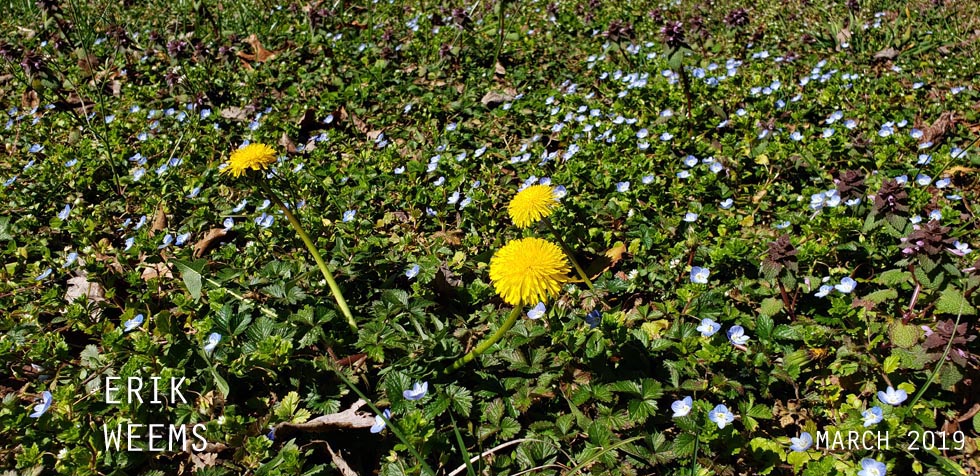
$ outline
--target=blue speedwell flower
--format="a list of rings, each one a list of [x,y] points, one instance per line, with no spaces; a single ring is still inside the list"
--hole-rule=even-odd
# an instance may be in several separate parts
[[[724,404],[718,404],[709,414],[709,420],[717,424],[719,429],[723,429],[725,426],[734,421],[734,416]]]
[[[833,287],[842,293],[847,294],[852,292],[856,286],[856,281],[849,277],[842,278],[840,283]]]
[[[721,326],[722,325],[709,318],[703,318],[700,325],[695,329],[700,332],[702,336],[706,337],[710,337],[720,330]]]
[[[671,408],[674,412],[672,416],[673,418],[682,417],[688,415],[692,409],[693,401],[692,396],[688,396],[680,400],[678,400],[672,403]]]
[[[882,421],[883,417],[883,413],[881,407],[877,406],[873,407],[863,411],[862,414],[863,426],[868,427],[876,424]]]
[[[44,391],[41,398],[41,402],[34,406],[34,412],[29,415],[29,417],[34,418],[38,418],[42,416],[50,407],[53,401],[52,394],[48,391]]]
[[[690,273],[690,282],[697,284],[707,284],[710,273],[709,269],[697,266],[693,266]]]
[[[732,344],[739,345],[744,345],[750,338],[745,334],[743,326],[735,325],[726,332]]]
[[[57,217],[62,220],[67,220],[69,216],[71,211],[71,207],[70,204],[66,204],[64,208],[57,214]]]
[[[892,386],[888,386],[886,391],[879,391],[877,395],[880,401],[886,404],[895,406],[899,405],[906,400],[908,396],[906,391],[900,389],[896,391]]]
[[[887,473],[886,465],[883,463],[871,458],[863,458],[860,463],[862,469],[858,472],[858,476],[885,476]]]
[[[616,188],[617,192],[624,192],[628,191],[630,186],[630,182],[628,181],[622,181],[624,182],[620,182],[616,183]]]
[[[390,409],[385,409],[383,413],[384,415],[384,419],[379,415],[375,415],[375,424],[370,428],[370,432],[375,434],[379,433],[385,429],[386,425],[385,419],[390,421],[391,417]]]
[[[547,310],[546,306],[543,302],[539,302],[538,304],[527,313],[527,317],[533,320],[539,319],[544,316]]]
[[[419,400],[424,397],[427,393],[428,389],[428,382],[415,382],[412,388],[407,390],[403,390],[403,397],[408,400],[415,401]]]
[[[131,319],[124,322],[124,333],[132,331],[139,327],[144,321],[144,315],[141,313],[135,316]]]
[[[805,451],[811,447],[813,443],[813,439],[810,433],[806,432],[802,432],[799,437],[791,438],[791,444],[790,448],[792,451],[801,452]]]
[[[405,271],[405,275],[408,279],[412,279],[416,277],[418,274],[420,270],[420,266],[417,264],[413,264],[412,266]]]
[[[205,352],[209,354],[214,350],[222,338],[221,334],[216,332],[212,332],[208,337],[207,342],[204,347]]]

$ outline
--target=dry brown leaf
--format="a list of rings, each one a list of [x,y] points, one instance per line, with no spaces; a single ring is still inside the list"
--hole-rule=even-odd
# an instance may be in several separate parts
[[[193,245],[193,255],[195,258],[199,258],[205,254],[210,248],[212,248],[216,241],[228,234],[228,230],[224,228],[213,228],[204,235],[204,237]]]
[[[246,121],[248,116],[247,111],[243,108],[233,106],[226,108],[222,109],[219,114],[222,118],[234,120],[239,121]]]
[[[363,134],[369,134],[370,129],[366,122],[357,117],[356,115],[350,114],[350,118],[356,129]]]
[[[295,145],[295,143],[291,140],[286,132],[283,132],[278,143],[281,146],[289,153],[294,153],[299,152]]]
[[[150,264],[142,271],[141,277],[144,281],[148,281],[152,279],[162,278],[169,279],[173,277],[172,273],[165,263],[160,263]]]
[[[495,63],[495,74],[501,76],[505,76],[506,74],[506,70],[502,64],[499,61]]]
[[[627,250],[626,244],[620,242],[608,250],[603,254],[610,259],[612,267],[620,261]]]
[[[502,104],[513,100],[516,96],[506,92],[488,91],[481,100],[481,103],[485,106],[492,109],[497,107]]]
[[[934,146],[938,144],[948,132],[954,128],[956,121],[954,113],[948,111],[943,113],[929,126],[923,129],[923,134],[920,139],[920,143],[931,142]]]
[[[22,108],[28,110],[33,110],[39,106],[39,98],[37,92],[34,90],[25,90],[22,96]]]
[[[101,285],[97,283],[87,281],[87,275],[83,274],[68,280],[68,288],[65,295],[65,300],[70,303],[84,296],[91,302],[95,302],[104,301],[104,291]]]
[[[151,226],[150,231],[152,235],[153,232],[165,230],[166,226],[166,214],[162,205],[162,203],[156,210]]]
[[[275,58],[277,56],[278,52],[265,49],[255,34],[250,34],[246,41],[252,48],[255,54],[249,54],[242,52],[237,52],[237,56],[247,61],[265,62]]]
[[[460,244],[463,233],[458,230],[452,230],[448,231],[439,231],[432,234],[431,237],[434,239],[441,239],[447,243],[447,244],[455,246]]]

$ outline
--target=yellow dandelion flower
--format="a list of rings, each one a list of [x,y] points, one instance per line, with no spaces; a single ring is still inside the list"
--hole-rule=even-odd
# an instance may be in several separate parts
[[[531,237],[512,241],[496,252],[490,261],[490,278],[498,294],[509,304],[516,306],[548,301],[549,297],[558,294],[562,284],[568,280],[569,266],[564,254],[558,246],[543,239]]]
[[[228,173],[238,178],[249,169],[254,170],[260,170],[265,168],[276,161],[276,155],[275,150],[265,144],[253,143],[238,149],[232,153],[228,163],[219,171],[223,174]]]
[[[526,228],[545,217],[549,216],[559,203],[553,188],[548,185],[531,185],[521,191],[513,198],[508,206],[508,212],[514,224],[520,228]]]

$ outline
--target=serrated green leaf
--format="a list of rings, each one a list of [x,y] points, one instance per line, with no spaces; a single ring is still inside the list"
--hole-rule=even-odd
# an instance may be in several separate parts
[[[895,355],[891,355],[886,357],[883,363],[883,369],[886,374],[889,374],[893,372],[898,369],[900,361],[899,356]]]
[[[756,321],[756,327],[755,331],[760,339],[768,341],[771,337],[774,325],[773,319],[767,315],[760,315]],[[779,305],[782,306],[781,300]]]
[[[889,335],[891,343],[898,347],[909,349],[918,343],[921,331],[917,326],[903,324],[902,322],[898,321],[889,326]]]
[[[762,301],[760,305],[759,312],[762,316],[770,317],[775,315],[783,309],[783,302],[781,299],[773,298],[767,298]]]
[[[886,286],[896,286],[900,284],[907,283],[912,279],[912,273],[898,269],[893,269],[884,272],[879,275],[876,280],[877,282]]]
[[[963,295],[959,290],[952,286],[949,286],[942,291],[942,293],[936,303],[936,310],[941,313],[956,315],[963,315],[965,316],[976,315],[976,310]]]
[[[873,292],[863,297],[863,299],[871,302],[877,304],[890,300],[898,299],[898,292],[894,289],[889,288]]]

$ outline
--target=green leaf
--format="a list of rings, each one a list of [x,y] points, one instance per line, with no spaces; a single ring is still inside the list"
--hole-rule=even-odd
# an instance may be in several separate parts
[[[894,289],[890,288],[876,291],[864,296],[864,299],[873,303],[878,304],[890,300],[894,300],[898,298],[898,292]]]
[[[182,280],[195,301],[200,299],[202,292],[202,275],[204,267],[207,262],[206,258],[192,262],[181,260],[175,260],[175,265],[181,273]]]
[[[226,400],[230,393],[230,388],[226,380],[218,374],[218,372],[212,366],[211,371],[214,380],[215,386],[221,393]]]
[[[898,369],[900,361],[900,357],[896,355],[891,355],[884,359],[883,365],[883,369],[886,374],[889,374],[893,372]]]
[[[896,286],[900,284],[907,283],[911,280],[912,274],[907,271],[897,269],[893,269],[884,272],[879,275],[876,280],[877,282],[886,286]]]
[[[962,315],[967,316],[972,315],[976,315],[976,310],[967,300],[959,290],[952,286],[945,288],[936,303],[936,310],[941,313],[956,315]]]
[[[779,312],[783,309],[783,302],[781,299],[773,298],[767,298],[762,301],[760,307],[759,311],[762,316],[769,317],[773,316]]]
[[[763,314],[756,320],[756,333],[761,340],[770,340],[774,325],[773,319],[768,315]],[[780,301],[780,307],[782,306],[782,302]]]
[[[889,335],[891,343],[898,347],[908,349],[914,346],[918,343],[919,337],[921,332],[919,328],[913,325],[906,325],[899,321],[892,324],[889,328]]]

